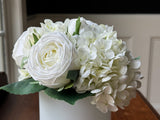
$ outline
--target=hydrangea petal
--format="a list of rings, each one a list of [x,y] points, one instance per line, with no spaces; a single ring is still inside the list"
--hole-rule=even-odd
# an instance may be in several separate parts
[[[140,60],[133,60],[131,63],[131,68],[135,69],[139,69],[141,65],[141,64]]]

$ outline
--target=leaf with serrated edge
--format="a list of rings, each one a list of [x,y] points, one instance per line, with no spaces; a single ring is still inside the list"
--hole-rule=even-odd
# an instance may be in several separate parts
[[[0,90],[4,90],[12,94],[21,95],[29,94],[38,92],[42,90],[46,89],[46,87],[38,84],[29,84],[36,81],[31,78],[28,79],[27,79],[13,83],[0,87]]]

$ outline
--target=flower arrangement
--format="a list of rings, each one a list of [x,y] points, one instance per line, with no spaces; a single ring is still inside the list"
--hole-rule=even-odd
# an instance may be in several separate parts
[[[18,66],[20,66],[18,70],[20,74],[18,82],[12,83],[5,86],[0,87],[0,89],[4,90],[13,94],[23,95],[38,92],[42,90],[48,95],[56,99],[63,100],[73,105],[77,100],[90,96],[94,97],[91,103],[95,105],[101,112],[105,113],[109,111],[117,111],[118,107],[123,109],[125,106],[129,105],[130,100],[136,95],[136,89],[140,87],[141,85],[140,79],[142,78],[141,73],[139,70],[141,63],[139,57],[134,58],[131,53],[128,49],[125,42],[117,38],[117,32],[112,30],[114,27],[102,24],[99,25],[93,22],[82,17],[74,19],[67,19],[63,22],[55,22],[55,23],[48,19],[44,19],[44,23],[41,23],[41,27],[29,27],[19,38],[15,44],[13,51],[13,58]]]

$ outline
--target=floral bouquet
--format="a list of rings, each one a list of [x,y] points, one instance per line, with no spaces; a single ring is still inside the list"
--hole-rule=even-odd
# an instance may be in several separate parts
[[[102,24],[99,25],[89,20],[84,19],[83,17],[80,17],[76,19],[67,19],[63,22],[55,22],[55,23],[48,19],[44,19],[44,23],[41,23],[41,27],[31,27],[26,30],[19,38],[15,44],[13,51],[13,57],[16,63],[19,67],[18,71],[20,72],[19,81],[5,86],[0,87],[1,90],[4,90],[12,94],[22,95],[27,94],[38,92],[42,90],[49,96],[59,100],[63,100],[73,105],[77,100],[90,96],[94,97],[91,103],[97,107],[101,112],[105,113],[109,110],[110,111],[117,111],[118,107],[122,109],[129,104],[130,100],[136,95],[136,89],[140,87],[141,85],[140,79],[142,78],[141,73],[139,70],[141,63],[138,57],[134,58],[129,50],[128,50],[125,42],[117,38],[117,32],[112,30],[114,27]]]

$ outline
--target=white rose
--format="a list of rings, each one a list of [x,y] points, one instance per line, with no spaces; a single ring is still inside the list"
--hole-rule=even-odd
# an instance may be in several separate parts
[[[21,64],[23,57],[29,56],[28,55],[28,54],[30,50],[31,46],[28,40],[27,41],[27,37],[29,33],[30,32],[27,31],[23,32],[23,33],[19,38],[15,44],[14,47],[12,56],[18,66],[21,66]]]
[[[27,66],[28,71],[32,77],[36,80],[40,82],[40,84],[44,85],[48,87],[57,88],[62,87],[68,83],[70,82],[70,80],[66,78],[68,68],[69,68],[72,61],[72,44],[64,33],[60,32],[52,32],[47,34],[46,34],[40,38],[38,42],[32,47],[28,61],[28,68]]]
[[[12,56],[18,66],[21,66],[22,62],[22,60],[25,56],[25,59],[29,56],[31,47],[32,47],[33,44],[34,46],[34,39],[32,34],[34,33],[38,38],[42,37],[40,36],[43,35],[43,30],[39,27],[30,27],[25,31],[24,31],[20,37],[19,37],[14,46],[13,52]]]

